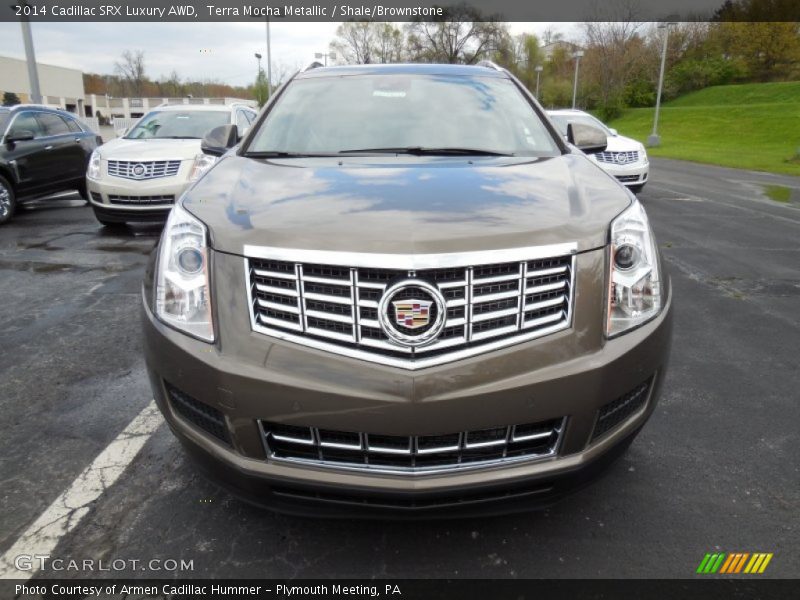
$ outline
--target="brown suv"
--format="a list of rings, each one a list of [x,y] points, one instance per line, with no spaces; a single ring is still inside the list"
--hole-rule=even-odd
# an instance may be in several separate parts
[[[175,435],[210,474],[239,495],[282,510],[320,514],[350,509],[358,514],[456,515],[474,512],[523,509],[545,504],[584,481],[628,445],[652,412],[667,363],[671,328],[669,283],[642,204],[581,152],[603,150],[605,134],[585,125],[570,125],[566,144],[526,89],[507,72],[490,64],[478,66],[430,65],[378,65],[306,69],[282,87],[241,141],[233,124],[218,128],[204,139],[204,152],[221,157],[173,209],[144,283],[143,295],[147,364],[156,400]]]

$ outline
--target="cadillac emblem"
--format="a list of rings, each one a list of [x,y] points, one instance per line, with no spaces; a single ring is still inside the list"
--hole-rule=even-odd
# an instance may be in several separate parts
[[[411,278],[397,283],[389,287],[383,295],[378,305],[378,319],[384,332],[390,341],[403,346],[418,347],[434,342],[444,328],[446,313],[446,301],[437,287],[423,280]]]
[[[132,172],[133,176],[137,178],[141,178],[145,176],[146,172],[146,168],[144,164],[139,163],[132,166]]]
[[[418,329],[428,325],[430,320],[430,309],[433,302],[429,301],[414,299],[409,300],[391,301],[394,307],[396,324],[411,329]]]

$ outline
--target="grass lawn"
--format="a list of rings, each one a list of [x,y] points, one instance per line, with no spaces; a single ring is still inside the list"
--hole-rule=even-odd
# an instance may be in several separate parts
[[[800,82],[749,84],[710,87],[684,96],[662,105],[659,121],[660,147],[648,149],[651,155],[740,168],[800,176]],[[608,123],[622,134],[646,143],[647,136],[652,132],[654,108],[628,109],[622,117]]]

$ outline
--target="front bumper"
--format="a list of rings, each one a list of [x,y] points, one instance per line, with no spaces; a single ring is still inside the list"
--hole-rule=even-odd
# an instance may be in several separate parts
[[[381,514],[457,514],[525,509],[548,503],[583,481],[624,447],[652,413],[667,363],[672,328],[668,285],[665,309],[654,321],[611,341],[603,338],[604,297],[587,292],[598,289],[597,273],[604,273],[608,254],[602,249],[579,254],[573,328],[546,337],[460,361],[414,371],[365,362],[278,340],[251,330],[240,257],[213,252],[213,272],[230,284],[214,286],[218,341],[211,346],[170,329],[154,317],[152,310],[152,272],[145,278],[143,315],[147,366],[155,398],[173,432],[216,481],[255,502],[291,512]],[[419,474],[376,473],[302,464],[289,464],[268,459],[258,420],[336,430],[391,435],[427,435],[567,417],[555,457],[464,470]],[[183,418],[169,399],[165,382],[222,414],[227,444]],[[603,436],[592,438],[600,410],[646,381],[651,381],[646,404]]]
[[[86,179],[90,202],[96,213],[110,220],[129,221],[164,220],[174,204],[191,184],[188,179],[193,161],[183,161],[176,176],[137,180],[111,176],[104,174],[100,180]]]
[[[621,183],[626,186],[639,186],[643,185],[647,182],[649,175],[649,162],[644,162],[640,161],[625,165],[619,165],[612,163],[599,162],[595,158],[591,159],[607,173],[615,178]]]

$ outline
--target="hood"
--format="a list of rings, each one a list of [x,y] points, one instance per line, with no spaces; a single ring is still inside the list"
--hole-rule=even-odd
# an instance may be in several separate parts
[[[404,157],[261,160],[232,156],[223,159],[187,193],[183,206],[208,225],[212,248],[241,255],[246,244],[304,249],[378,253],[442,253],[501,249],[577,241],[580,251],[606,245],[609,222],[632,202],[630,194],[582,154],[570,154],[551,158],[534,159],[504,158],[469,159]]]
[[[640,150],[639,151],[644,150],[644,146],[639,142],[633,139],[620,135],[615,136],[608,136],[607,139],[608,144],[606,150],[610,152],[623,152]]]
[[[201,153],[200,139],[154,139],[138,140],[118,138],[102,145],[99,150],[103,160],[130,160],[134,161],[153,160],[189,160]]]

